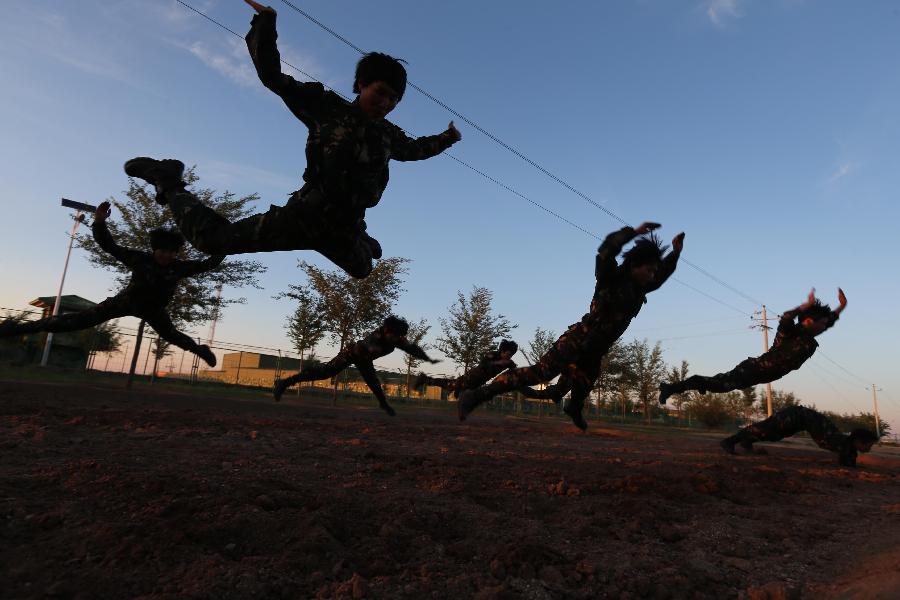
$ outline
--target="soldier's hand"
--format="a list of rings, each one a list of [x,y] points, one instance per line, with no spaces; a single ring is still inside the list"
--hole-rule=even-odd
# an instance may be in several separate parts
[[[104,223],[111,214],[111,205],[109,201],[105,201],[98,205],[94,215],[94,221],[101,223]]]
[[[638,235],[643,235],[652,231],[662,226],[658,223],[652,222],[644,222],[635,229],[635,233]]]
[[[257,13],[270,12],[276,14],[276,10],[269,6],[265,6],[253,0],[244,0],[246,3],[257,11]]]
[[[447,130],[450,134],[454,142],[462,140],[462,136],[458,129],[455,128],[453,121],[451,121],[448,126]]]
[[[814,304],[816,300],[815,289],[816,288],[812,288],[808,296],[807,303],[810,305]]]
[[[842,309],[847,305],[847,300],[846,296],[841,288],[838,288],[838,296],[839,304]]]
[[[683,242],[685,237],[685,233],[681,232],[673,238],[672,243],[673,250],[679,253],[683,250]]]

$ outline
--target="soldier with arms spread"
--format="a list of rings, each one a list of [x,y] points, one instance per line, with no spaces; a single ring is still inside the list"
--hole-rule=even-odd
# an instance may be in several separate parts
[[[292,376],[276,381],[274,391],[275,400],[279,401],[284,392],[291,386],[299,382],[320,380],[333,377],[351,365],[355,365],[366,383],[377,399],[381,408],[391,416],[395,416],[395,411],[388,403],[377,376],[373,362],[391,353],[395,349],[400,349],[416,358],[433,363],[440,362],[430,358],[421,348],[405,339],[409,328],[407,321],[390,315],[380,327],[361,340],[347,346],[327,363],[310,366]]]
[[[401,100],[406,86],[406,70],[398,60],[381,53],[369,53],[358,62],[353,90],[359,96],[350,104],[318,82],[300,83],[282,71],[276,41],[276,10],[245,0],[257,11],[245,41],[262,84],[281,97],[290,111],[309,128],[303,188],[293,193],[285,206],[271,206],[268,211],[231,223],[184,189],[182,162],[172,159],[133,158],[124,165],[126,173],[157,186],[157,202],[168,205],[181,231],[196,248],[209,253],[231,254],[310,249],[318,251],[353,277],[364,278],[371,272],[373,259],[382,257],[381,245],[366,233],[365,211],[378,203],[388,182],[388,160],[413,161],[434,157],[462,138],[452,121],[444,133],[412,139],[385,118]]]
[[[615,259],[624,247],[635,238],[649,233],[661,225],[647,221],[637,228],[627,227],[608,235],[597,251],[595,270],[596,284],[589,312],[577,323],[573,324],[533,366],[511,370],[501,374],[488,385],[464,392],[460,397],[458,408],[460,420],[464,420],[478,405],[501,393],[548,381],[561,374],[565,385],[571,387],[572,393],[564,410],[581,430],[588,428],[581,411],[597,376],[601,358],[624,332],[646,302],[646,295],[660,287],[674,271],[683,246],[684,232],[673,238],[673,251],[664,256],[665,250],[654,236],[641,237],[623,256],[623,262],[620,266]]]
[[[424,373],[420,373],[414,383],[415,388],[421,390],[427,385],[434,385],[453,393],[454,398],[464,391],[476,388],[486,383],[504,370],[516,368],[516,363],[510,359],[519,350],[516,342],[509,340],[502,340],[497,350],[488,352],[483,355],[477,365],[471,368],[462,375],[454,379],[444,378],[432,378]]]
[[[818,346],[814,338],[834,325],[847,304],[846,295],[838,288],[839,307],[833,311],[816,299],[814,289],[809,293],[807,301],[797,307],[782,314],[775,339],[770,349],[761,356],[747,358],[730,371],[712,376],[693,375],[680,382],[660,384],[659,403],[664,404],[669,396],[689,390],[696,390],[700,392],[726,392],[774,381],[797,369],[813,355]]]
[[[0,323],[0,337],[5,337],[42,331],[53,332],[75,331],[92,327],[110,320],[126,316],[133,316],[143,319],[165,340],[199,356],[211,366],[216,366],[216,358],[207,345],[199,345],[188,336],[176,329],[165,309],[172,298],[180,280],[214,269],[225,259],[224,255],[211,256],[204,260],[183,261],[176,258],[185,240],[177,232],[165,229],[155,229],[150,232],[152,253],[120,247],[113,239],[105,223],[111,213],[110,202],[103,202],[97,208],[92,226],[93,238],[102,249],[130,268],[132,272],[130,281],[121,292],[84,311],[48,317],[40,320],[15,323],[11,321]]]

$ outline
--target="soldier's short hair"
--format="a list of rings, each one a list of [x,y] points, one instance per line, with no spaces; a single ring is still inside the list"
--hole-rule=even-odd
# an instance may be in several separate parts
[[[503,339],[500,343],[498,349],[499,352],[509,351],[514,354],[518,350],[518,346],[515,341]]]
[[[179,251],[182,247],[184,243],[184,237],[177,231],[166,228],[156,228],[150,231],[150,245],[152,250],[164,250]]]
[[[401,60],[380,52],[369,52],[357,63],[353,88],[353,93],[360,94],[360,85],[367,85],[376,81],[382,81],[391,86],[398,95],[398,102],[403,96],[407,81],[407,74]]]
[[[831,317],[832,311],[828,304],[823,304],[820,300],[816,299],[811,306],[800,312],[798,318],[801,322],[808,318],[812,319],[815,321],[821,319],[826,319]]]
[[[637,239],[633,247],[623,254],[623,266],[632,267],[637,267],[652,263],[657,263],[661,262],[664,254],[668,248],[655,234],[651,233]]]
[[[850,434],[850,439],[854,441],[858,440],[864,443],[873,443],[877,442],[879,438],[876,433],[868,429],[864,428],[858,428],[853,430]]]
[[[391,315],[384,320],[383,327],[386,329],[394,332],[401,336],[405,336],[408,332],[409,328],[408,322],[403,319],[393,315]]]

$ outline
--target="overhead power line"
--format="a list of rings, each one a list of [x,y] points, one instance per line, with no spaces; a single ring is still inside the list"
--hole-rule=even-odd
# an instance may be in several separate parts
[[[478,168],[445,151],[444,155],[498,186],[530,203],[550,215],[597,240],[602,240],[599,236],[522,193]],[[626,221],[605,208],[513,148],[509,146],[482,128],[412,83],[407,84],[436,102],[472,126],[546,174],[622,223],[627,225]],[[286,4],[341,41],[359,52],[364,53],[360,48],[307,13],[289,2],[283,0]],[[684,259],[679,259],[714,281],[754,303],[753,299],[695,264]],[[243,39],[240,34],[182,0],[175,1],[217,26],[237,37]],[[710,299],[742,314],[748,313],[674,277],[673,280]],[[314,76],[282,59],[282,63],[310,80],[318,82],[344,99],[350,101],[344,94],[320,81]]]
[[[557,183],[624,225],[630,225],[627,221],[572,185],[497,136],[413,82],[408,80],[407,85],[421,94],[491,140],[536,169]],[[282,2],[343,43],[361,54],[366,54],[361,48],[288,0],[282,0]],[[685,263],[715,282],[757,306],[764,304],[694,263],[684,260]]]

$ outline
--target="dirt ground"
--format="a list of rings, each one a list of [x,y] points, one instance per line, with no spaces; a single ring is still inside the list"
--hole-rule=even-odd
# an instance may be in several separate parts
[[[455,422],[453,413],[398,405],[395,419],[374,409],[319,406],[194,396],[143,388],[129,394],[113,386],[22,383],[0,381],[0,596],[7,598],[531,598],[900,598],[900,457],[879,452],[862,457],[856,471],[838,467],[834,455],[799,443],[771,448],[767,456],[725,456],[714,437],[593,425],[586,435],[560,421],[497,417],[477,410],[464,425]]]

